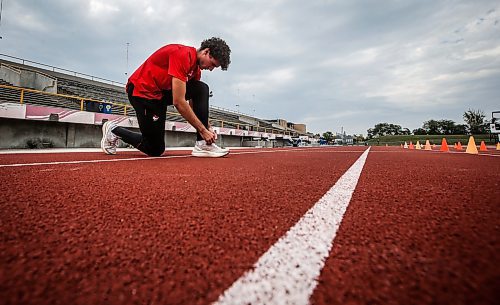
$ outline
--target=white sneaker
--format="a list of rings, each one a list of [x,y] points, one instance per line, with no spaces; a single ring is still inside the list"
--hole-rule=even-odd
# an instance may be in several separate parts
[[[119,137],[112,133],[111,131],[117,126],[114,122],[110,121],[106,121],[103,125],[102,128],[102,132],[103,134],[101,142],[101,148],[105,154],[113,155],[116,154],[116,150],[118,143]]]
[[[222,148],[213,143],[211,145],[207,145],[205,141],[203,140],[201,141],[196,141],[196,143],[192,151],[192,155],[196,157],[222,157],[228,154],[230,149]]]

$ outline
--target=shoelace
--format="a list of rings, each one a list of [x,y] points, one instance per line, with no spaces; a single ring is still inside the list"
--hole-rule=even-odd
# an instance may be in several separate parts
[[[117,143],[119,139],[117,136],[112,135],[112,137],[111,135],[112,140],[108,140],[108,142],[114,146],[116,146]]]
[[[201,150],[210,151],[215,151],[219,148],[213,144],[209,145],[204,144],[197,147]]]

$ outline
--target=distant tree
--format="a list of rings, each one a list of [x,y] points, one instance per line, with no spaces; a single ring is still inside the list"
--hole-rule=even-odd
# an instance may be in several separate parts
[[[414,129],[413,132],[414,135],[426,135],[427,133],[427,131],[425,129],[421,128],[416,128],[418,129]]]
[[[354,134],[352,135],[354,143],[364,142],[365,140],[362,134],[356,135],[358,134]]]
[[[383,123],[379,123],[374,126],[374,128],[367,129],[368,138],[370,139],[376,137],[384,136],[389,135],[399,135],[404,134],[401,126],[396,124]]]
[[[436,135],[441,134],[439,130],[439,125],[438,121],[431,119],[432,120],[425,121],[423,124],[422,129],[424,129],[426,133],[427,134],[432,135]]]
[[[330,131],[326,131],[328,132],[323,133],[322,137],[328,142],[326,143],[330,143],[333,140],[334,136],[333,138],[333,133]]]
[[[383,136],[386,134],[389,124],[387,123],[378,123],[372,128],[368,129],[368,136],[371,138],[379,136]]]
[[[425,121],[423,124],[422,129],[424,129],[428,135],[447,135],[454,134],[456,128],[456,124],[454,121],[450,120],[436,120],[430,119],[432,120]],[[420,132],[422,131],[418,131],[416,132]]]
[[[463,124],[457,124],[459,125],[455,125],[454,129],[452,134],[459,135],[463,135],[467,134],[467,125]]]
[[[454,130],[455,130],[456,124],[455,122],[451,120],[447,120],[443,119],[438,121],[438,129],[441,135],[449,135],[453,134]]]
[[[374,130],[373,128],[369,128],[367,131],[367,137],[368,139],[372,139],[375,135],[374,134]]]
[[[402,133],[402,127],[400,125],[394,124],[389,124],[389,128],[388,133],[391,135],[401,135]]]
[[[487,133],[486,126],[484,119],[485,119],[485,115],[483,111],[478,109],[479,110],[470,109],[464,113],[463,116],[464,120],[467,124],[468,126],[468,130],[470,134],[482,134]]]
[[[406,128],[403,128],[402,131],[402,135],[411,135],[411,133],[410,129]]]

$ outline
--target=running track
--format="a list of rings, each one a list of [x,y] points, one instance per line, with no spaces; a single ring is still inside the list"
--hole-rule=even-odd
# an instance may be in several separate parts
[[[455,152],[421,151],[387,147],[330,147],[326,148],[235,150],[225,159],[190,158],[187,151],[168,151],[161,158],[147,158],[137,152],[125,152],[112,157],[97,153],[0,154],[1,231],[0,265],[0,299],[3,304],[211,304],[427,304],[495,304],[500,284],[500,154],[496,151],[475,155]]]

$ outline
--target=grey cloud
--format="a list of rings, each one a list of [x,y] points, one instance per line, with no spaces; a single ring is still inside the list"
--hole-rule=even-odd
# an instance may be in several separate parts
[[[451,119],[462,124],[462,113],[469,108],[479,108],[487,113],[497,109],[500,56],[498,29],[499,5],[488,0],[420,1],[296,1],[217,1],[207,6],[206,1],[143,1],[121,0],[63,1],[5,0],[1,31],[0,50],[4,53],[122,82],[126,82],[126,43],[129,43],[129,72],[133,71],[147,56],[166,43],[183,43],[197,46],[206,37],[219,36],[227,40],[232,50],[232,63],[227,72],[214,71],[203,76],[215,93],[212,104],[236,110],[235,104],[240,105],[239,110],[266,118],[280,117],[295,122],[305,122],[311,132],[339,131],[342,126],[349,133],[364,133],[378,122],[396,123],[412,129],[420,127],[423,121],[430,119]]]

